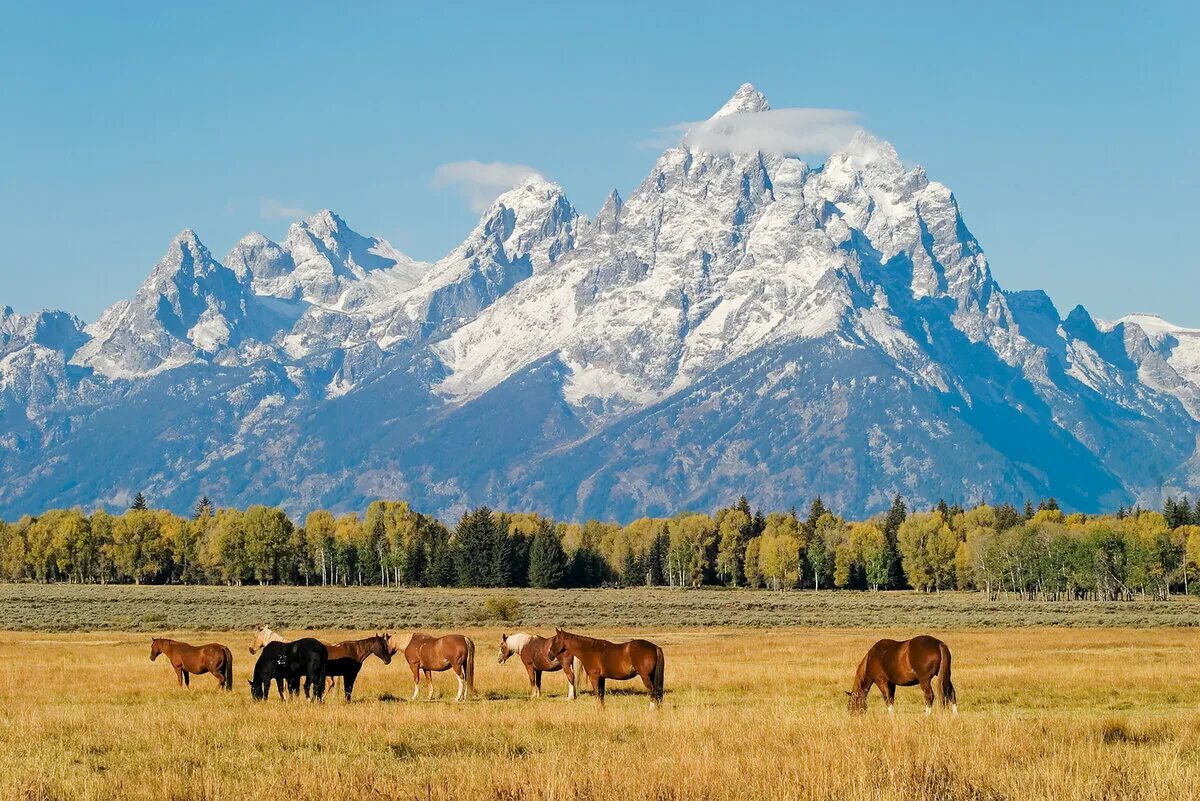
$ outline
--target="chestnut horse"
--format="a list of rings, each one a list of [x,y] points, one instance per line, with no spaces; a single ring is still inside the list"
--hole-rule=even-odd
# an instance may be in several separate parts
[[[327,645],[327,679],[332,687],[335,677],[342,677],[345,700],[350,701],[354,685],[363,663],[369,656],[375,655],[385,664],[390,664],[393,653],[388,640],[388,635],[378,634],[367,638]]]
[[[577,660],[571,664],[563,665],[557,658],[549,655],[550,639],[523,632],[509,634],[502,634],[498,662],[503,665],[513,654],[518,655],[525,667],[530,681],[531,697],[540,697],[542,673],[562,670],[568,681],[568,699],[575,698],[577,691],[577,678],[580,672],[580,665]]]
[[[575,634],[558,629],[550,642],[547,653],[565,665],[564,653],[570,660],[578,661],[587,675],[601,705],[604,701],[606,679],[625,680],[640,677],[650,694],[650,708],[657,708],[663,700],[665,659],[662,648],[647,640],[637,639],[619,644]]]
[[[925,697],[927,715],[931,713],[935,697],[933,679],[939,677],[943,706],[949,706],[957,714],[956,692],[951,679],[951,652],[942,641],[930,636],[921,635],[902,642],[886,639],[878,641],[867,653],[858,666],[848,700],[848,708],[852,714],[865,712],[867,695],[872,686],[877,686],[885,700],[889,714],[894,714],[894,691],[897,686],[920,685]]]
[[[458,680],[459,686],[455,701],[468,700],[474,688],[475,643],[465,635],[451,634],[436,638],[423,633],[415,632],[404,649],[404,656],[414,676],[414,691],[412,699],[417,700],[420,688],[420,678],[423,671],[428,684],[428,700],[432,700],[434,690],[431,672],[452,669]],[[389,645],[394,654],[397,650],[394,637],[388,634]]]
[[[165,654],[175,670],[179,686],[190,686],[189,675],[195,674],[212,673],[223,690],[232,690],[233,655],[226,646],[214,643],[201,646],[194,646],[186,643],[164,638],[153,638],[149,657],[153,662],[160,654]]]

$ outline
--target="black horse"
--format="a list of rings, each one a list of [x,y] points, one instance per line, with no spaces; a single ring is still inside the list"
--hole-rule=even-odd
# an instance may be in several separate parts
[[[264,647],[254,668],[254,678],[250,681],[253,698],[265,701],[269,696],[270,684],[272,680],[276,682],[280,698],[283,699],[283,686],[286,681],[290,695],[298,694],[301,678],[305,678],[305,695],[309,694],[310,688],[314,699],[323,700],[327,667],[327,650],[324,644],[314,638],[304,638],[291,642],[272,642]]]

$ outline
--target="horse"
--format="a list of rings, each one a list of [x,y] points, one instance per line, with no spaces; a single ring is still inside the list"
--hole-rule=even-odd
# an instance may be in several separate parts
[[[261,648],[272,642],[284,642],[283,638],[264,624],[255,630],[255,634],[249,649],[249,654],[254,654]]]
[[[364,661],[371,655],[375,655],[385,664],[390,664],[393,652],[386,634],[378,634],[364,639],[342,642],[327,646],[327,668],[326,675],[331,686],[335,677],[339,676],[343,678],[343,686],[346,702],[350,701],[355,681]]]
[[[253,671],[253,678],[249,680],[252,697],[256,700],[268,700],[271,681],[275,680],[280,700],[284,700],[284,683],[289,680],[290,673],[288,665],[287,644],[281,640],[274,640],[261,647],[261,652]],[[289,693],[291,689],[289,681]]]
[[[327,650],[324,644],[313,638],[304,638],[291,642],[273,641],[262,648],[262,653],[255,667],[254,678],[250,681],[253,698],[265,701],[269,694],[270,680],[275,679],[282,699],[282,684],[285,679],[291,696],[298,694],[301,678],[305,679],[304,686],[305,695],[319,701],[324,698],[327,663]]]
[[[568,681],[568,699],[575,699],[577,692],[577,678],[580,672],[580,663],[576,660],[568,660],[568,664],[561,664],[557,657],[550,656],[548,651],[551,640],[524,632],[510,634],[502,634],[498,662],[503,665],[514,653],[519,656],[528,674],[531,690],[531,697],[540,697],[542,673],[562,670]]]
[[[943,707],[949,706],[957,714],[956,692],[951,679],[951,653],[945,643],[933,637],[922,635],[900,642],[888,639],[880,640],[868,651],[857,668],[851,691],[847,692],[849,711],[853,714],[865,713],[867,696],[872,685],[878,687],[885,700],[889,714],[894,714],[894,691],[897,686],[911,686],[919,684],[925,696],[925,714],[931,714],[935,697],[933,677],[940,677],[940,687]]]
[[[557,629],[547,649],[547,653],[565,665],[564,653],[572,660],[577,661],[587,674],[601,706],[604,702],[606,679],[626,680],[639,676],[650,694],[650,708],[655,709],[661,705],[664,693],[664,678],[665,658],[662,648],[646,640],[636,639],[620,644],[575,634]]]
[[[213,643],[200,646],[195,646],[182,642],[164,638],[152,638],[150,660],[155,661],[159,654],[165,654],[175,671],[180,686],[190,687],[190,674],[211,673],[218,681],[220,687],[225,690],[232,690],[233,659],[230,649],[224,645]]]
[[[404,656],[413,674],[414,682],[413,701],[418,698],[420,687],[420,678],[423,671],[428,685],[428,700],[432,700],[434,690],[431,672],[452,669],[458,680],[459,686],[455,701],[468,700],[474,688],[475,643],[465,635],[451,634],[436,638],[420,632],[414,632],[404,650]],[[393,653],[397,650],[392,635],[388,635],[389,643]]]

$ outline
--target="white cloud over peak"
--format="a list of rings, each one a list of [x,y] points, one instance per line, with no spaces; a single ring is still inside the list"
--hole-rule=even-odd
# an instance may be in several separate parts
[[[861,127],[859,113],[837,109],[803,108],[785,108],[728,115],[694,123],[683,123],[656,130],[660,137],[682,137],[683,143],[689,147],[719,155],[760,151],[776,155],[825,156],[846,145]]]
[[[292,221],[312,216],[311,212],[302,208],[286,204],[275,198],[263,198],[260,203],[260,217],[265,220],[275,220],[282,219]]]
[[[540,172],[531,166],[516,163],[494,162],[483,162],[470,160],[443,164],[437,167],[429,185],[435,189],[452,188],[468,201],[473,212],[482,213],[497,196],[529,179],[542,177]]]

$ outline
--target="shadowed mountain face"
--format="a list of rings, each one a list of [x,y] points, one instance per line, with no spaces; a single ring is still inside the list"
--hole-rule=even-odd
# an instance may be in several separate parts
[[[627,200],[614,192],[592,222],[578,215],[559,186],[536,178],[498,197],[463,243],[435,264],[416,262],[326,211],[293,225],[281,244],[251,233],[218,262],[190,230],[178,235],[140,290],[88,326],[60,311],[24,317],[0,308],[0,517],[73,504],[123,506],[139,489],[156,503],[182,511],[205,493],[221,504],[274,503],[300,514],[319,506],[351,510],[376,497],[401,497],[428,511],[451,517],[472,504],[534,509],[569,518],[635,516],[714,507],[745,493],[764,507],[785,508],[819,493],[849,515],[876,512],[900,492],[915,505],[1056,496],[1068,507],[1088,511],[1200,489],[1200,334],[1143,314],[1107,324],[1078,307],[1064,319],[1044,292],[1003,292],[949,189],[902,163],[892,146],[862,132],[819,166],[773,152],[706,152],[696,136],[665,152]],[[770,107],[749,85],[741,87],[709,126],[733,127]]]

